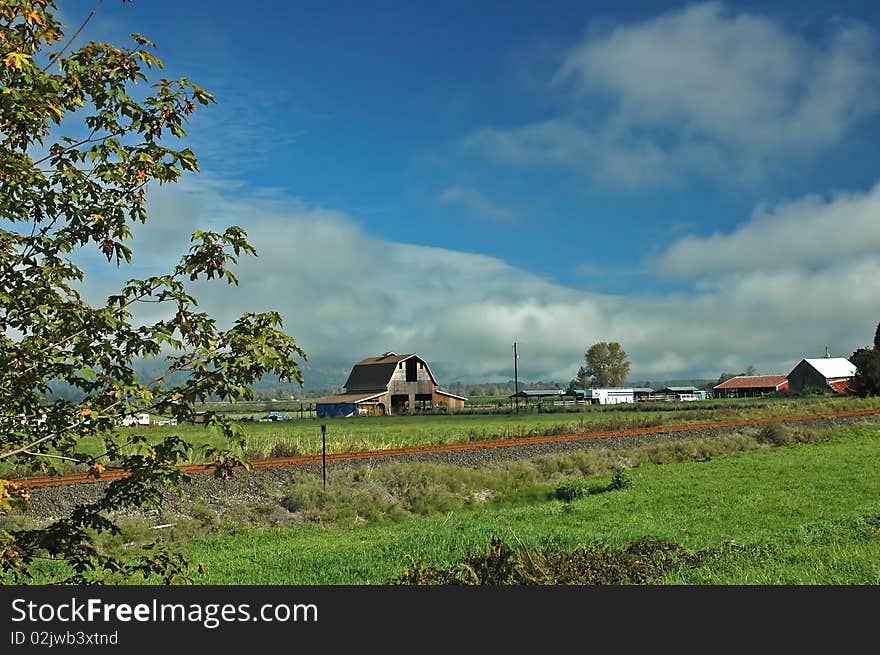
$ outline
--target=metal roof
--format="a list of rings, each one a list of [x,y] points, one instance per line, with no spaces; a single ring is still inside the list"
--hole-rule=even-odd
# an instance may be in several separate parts
[[[387,388],[397,365],[401,362],[414,357],[424,364],[425,368],[436,386],[437,382],[426,361],[414,353],[399,355],[390,352],[382,356],[363,359],[354,366],[344,386],[347,391],[370,390],[380,388]]]
[[[702,390],[698,388],[693,386],[681,386],[683,387],[676,386],[671,387],[667,387],[663,390],[668,391],[676,393],[677,392],[697,392]]]
[[[457,395],[445,390],[439,388],[435,388],[435,393],[441,395],[458,399],[465,401],[469,399],[463,396]]]
[[[844,393],[849,387],[850,383],[850,379],[839,379],[837,380],[829,380],[828,384],[835,392],[840,393]]]
[[[787,376],[783,375],[763,375],[761,376],[737,376],[713,387],[715,389],[763,388],[772,388],[776,389],[782,384],[787,381]]]
[[[537,396],[547,396],[564,395],[566,390],[558,389],[530,389],[528,390],[520,390],[518,393],[520,397]],[[514,398],[517,394],[509,394],[509,398]]]
[[[849,378],[856,374],[856,367],[847,358],[820,358],[812,359],[806,358],[802,361],[806,362],[827,379],[840,378]]]
[[[345,393],[319,398],[314,400],[315,404],[358,403],[374,399],[387,392],[384,390],[373,391]]]

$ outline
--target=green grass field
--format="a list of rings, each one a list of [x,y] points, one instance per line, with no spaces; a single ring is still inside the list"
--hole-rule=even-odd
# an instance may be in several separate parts
[[[633,487],[565,502],[540,498],[509,506],[486,506],[379,525],[326,529],[317,525],[241,531],[231,535],[200,540],[185,546],[190,554],[207,565],[207,576],[199,582],[214,584],[382,584],[418,558],[437,563],[454,563],[466,551],[483,551],[494,535],[510,543],[539,547],[550,542],[568,550],[587,543],[624,544],[645,536],[667,539],[693,551],[714,547],[718,553],[709,564],[669,574],[662,583],[765,584],[880,584],[880,432],[875,425],[833,429],[831,441],[768,449],[699,462],[643,466],[631,471]]]
[[[429,415],[295,420],[267,423],[242,423],[248,434],[248,457],[260,457],[317,454],[321,452],[320,424],[327,423],[327,448],[330,453],[464,442],[500,438],[583,432],[674,424],[697,423],[761,417],[804,414],[855,409],[880,408],[880,398],[859,399],[854,397],[821,396],[812,398],[722,400],[715,401],[607,406],[586,406],[581,412],[471,415]],[[200,426],[151,427],[148,432],[156,437],[176,433],[195,443],[212,439]]]
[[[247,444],[242,453],[247,459],[320,454],[322,445],[320,430],[322,424],[327,424],[327,453],[337,453],[427,445],[458,443],[504,438],[587,432],[677,424],[703,423],[730,420],[863,409],[880,409],[880,398],[861,399],[850,396],[823,395],[810,397],[750,399],[606,406],[582,406],[578,412],[501,414],[427,415],[293,420],[262,423],[240,422],[247,435]],[[198,425],[181,425],[120,428],[158,440],[170,435],[177,435],[196,446],[207,444],[222,446],[223,442],[214,429]],[[13,476],[29,475],[29,471],[18,471],[0,462],[0,474]],[[97,444],[83,441],[80,446],[82,453],[98,454]],[[82,467],[64,464],[64,472],[79,471]],[[195,461],[201,461],[196,450]]]

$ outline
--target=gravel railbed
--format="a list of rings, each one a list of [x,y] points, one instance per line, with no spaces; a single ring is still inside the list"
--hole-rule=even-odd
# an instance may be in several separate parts
[[[385,457],[328,463],[328,476],[342,467],[362,467],[377,466],[390,462],[432,462],[479,468],[514,460],[526,459],[592,448],[629,449],[648,444],[680,440],[711,439],[730,434],[748,434],[757,432],[762,425],[689,429],[681,431],[609,438],[598,438],[540,444]],[[188,515],[188,509],[195,500],[211,505],[229,506],[234,503],[256,505],[280,496],[284,487],[306,473],[321,475],[321,464],[309,464],[290,467],[237,471],[233,477],[223,481],[207,473],[193,474],[183,489],[183,496],[171,493],[166,494],[165,514]],[[33,488],[27,516],[39,523],[63,516],[74,506],[97,500],[107,483],[94,482]],[[824,428],[849,424],[880,424],[880,416],[858,416],[791,421],[785,424]],[[156,513],[140,512],[148,515]]]

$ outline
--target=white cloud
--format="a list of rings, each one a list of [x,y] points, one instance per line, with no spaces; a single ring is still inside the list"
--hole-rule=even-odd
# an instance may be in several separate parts
[[[437,198],[444,204],[462,206],[470,215],[495,221],[508,222],[515,219],[515,213],[510,209],[497,205],[482,192],[474,187],[461,185],[455,185],[442,191]]]
[[[520,343],[520,374],[527,379],[568,379],[574,375],[587,347],[597,340],[619,340],[631,357],[635,377],[669,378],[690,375],[713,376],[753,364],[762,372],[786,373],[800,357],[822,355],[827,344],[836,355],[846,355],[869,341],[879,317],[876,299],[880,296],[880,260],[869,221],[880,191],[841,196],[823,203],[812,198],[761,213],[740,231],[699,243],[690,237],[673,246],[659,261],[667,272],[696,276],[702,283],[688,292],[659,296],[594,294],[557,284],[489,256],[379,240],[343,213],[310,206],[281,194],[255,192],[221,182],[206,184],[204,180],[156,190],[150,195],[151,221],[135,236],[135,264],[143,270],[165,271],[188,245],[187,235],[192,229],[236,223],[245,226],[260,256],[243,259],[237,270],[242,285],[199,284],[201,307],[226,323],[243,311],[278,310],[285,318],[285,326],[309,354],[311,363],[331,362],[343,369],[357,359],[387,350],[421,352],[450,379],[510,378],[512,341]],[[808,234],[833,223],[835,237],[817,250]]]
[[[880,251],[880,183],[865,194],[839,194],[827,200],[813,196],[782,204],[775,208],[759,208],[748,221],[731,234],[716,234],[706,237],[689,236],[678,241],[658,260],[659,270],[676,277],[687,277],[753,270],[776,272],[790,268],[832,268],[863,257],[874,258]]]
[[[570,91],[571,106],[554,118],[510,129],[486,127],[465,141],[504,163],[572,166],[602,181],[631,187],[666,184],[694,175],[731,176],[745,182],[757,178],[781,160],[817,153],[838,143],[860,120],[880,110],[880,81],[873,32],[863,25],[838,26],[823,44],[810,42],[762,14],[731,11],[718,2],[691,6],[636,23],[621,25],[609,33],[589,35],[563,59],[552,83]]]

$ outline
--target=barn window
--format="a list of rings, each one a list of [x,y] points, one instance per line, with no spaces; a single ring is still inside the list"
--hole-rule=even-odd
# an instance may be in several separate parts
[[[414,382],[418,380],[416,365],[417,360],[413,358],[413,359],[406,360],[406,382]]]
[[[404,365],[404,363],[402,362],[399,363],[399,368],[402,369],[403,369]]]

